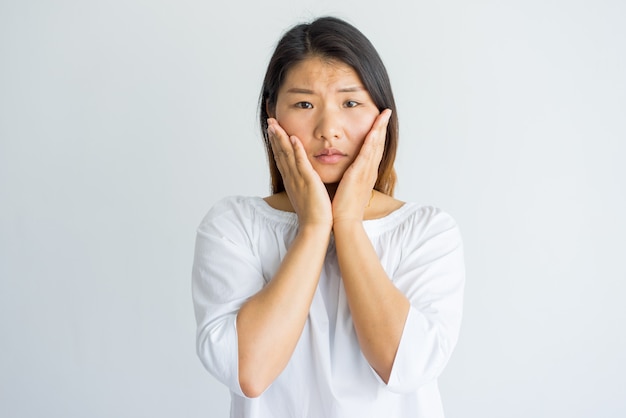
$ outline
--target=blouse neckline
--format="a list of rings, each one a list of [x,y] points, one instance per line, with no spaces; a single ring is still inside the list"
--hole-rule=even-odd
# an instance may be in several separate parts
[[[405,202],[402,206],[385,216],[381,218],[372,219],[363,221],[364,228],[369,235],[379,234],[394,228],[406,221],[416,211],[418,204],[411,202]],[[255,210],[256,210],[270,221],[283,224],[297,226],[298,222],[297,214],[293,212],[289,212],[276,209],[271,206],[261,197],[256,196],[250,198],[250,201]]]

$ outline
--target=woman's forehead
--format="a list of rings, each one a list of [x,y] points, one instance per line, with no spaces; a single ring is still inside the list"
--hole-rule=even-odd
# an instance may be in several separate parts
[[[338,60],[331,60],[318,57],[310,57],[294,65],[287,73],[280,90],[301,89],[313,90],[323,88],[331,88],[341,90],[354,90],[363,88],[362,83],[359,76],[352,67]]]

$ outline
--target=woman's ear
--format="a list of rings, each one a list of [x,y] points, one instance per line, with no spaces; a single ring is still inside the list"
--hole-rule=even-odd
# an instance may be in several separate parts
[[[271,106],[269,102],[269,100],[268,98],[265,102],[265,110],[267,115],[271,118],[275,118],[275,114],[274,109],[275,111],[275,106]]]

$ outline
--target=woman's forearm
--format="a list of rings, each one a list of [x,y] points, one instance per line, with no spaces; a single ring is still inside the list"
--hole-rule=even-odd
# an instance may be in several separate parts
[[[251,397],[259,396],[281,372],[288,362],[299,339],[307,318],[312,300],[317,286],[328,245],[330,234],[329,228],[324,226],[311,226],[301,228],[281,264],[276,274],[264,288],[248,300],[241,308],[237,317],[239,380],[241,388],[245,395]]]
[[[393,284],[382,267],[378,257],[360,221],[337,222],[333,227],[338,259],[344,285],[356,332],[362,352],[372,367],[384,381],[388,381],[407,317],[410,305],[409,301]]]

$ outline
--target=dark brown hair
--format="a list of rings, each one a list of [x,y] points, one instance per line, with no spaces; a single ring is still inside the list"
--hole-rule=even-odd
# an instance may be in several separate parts
[[[379,55],[369,40],[357,29],[345,21],[332,17],[322,17],[308,24],[300,24],[290,29],[280,40],[269,63],[264,80],[260,100],[260,122],[269,164],[273,194],[284,191],[283,179],[276,165],[267,132],[268,111],[273,114],[276,105],[278,92],[289,70],[296,64],[310,57],[316,56],[326,59],[339,61],[350,66],[356,71],[379,111],[390,108],[393,112],[387,128],[385,147],[378,171],[378,178],[373,188],[392,197],[396,181],[396,174],[393,166],[396,154],[398,138],[398,121],[394,98],[386,69]]]

